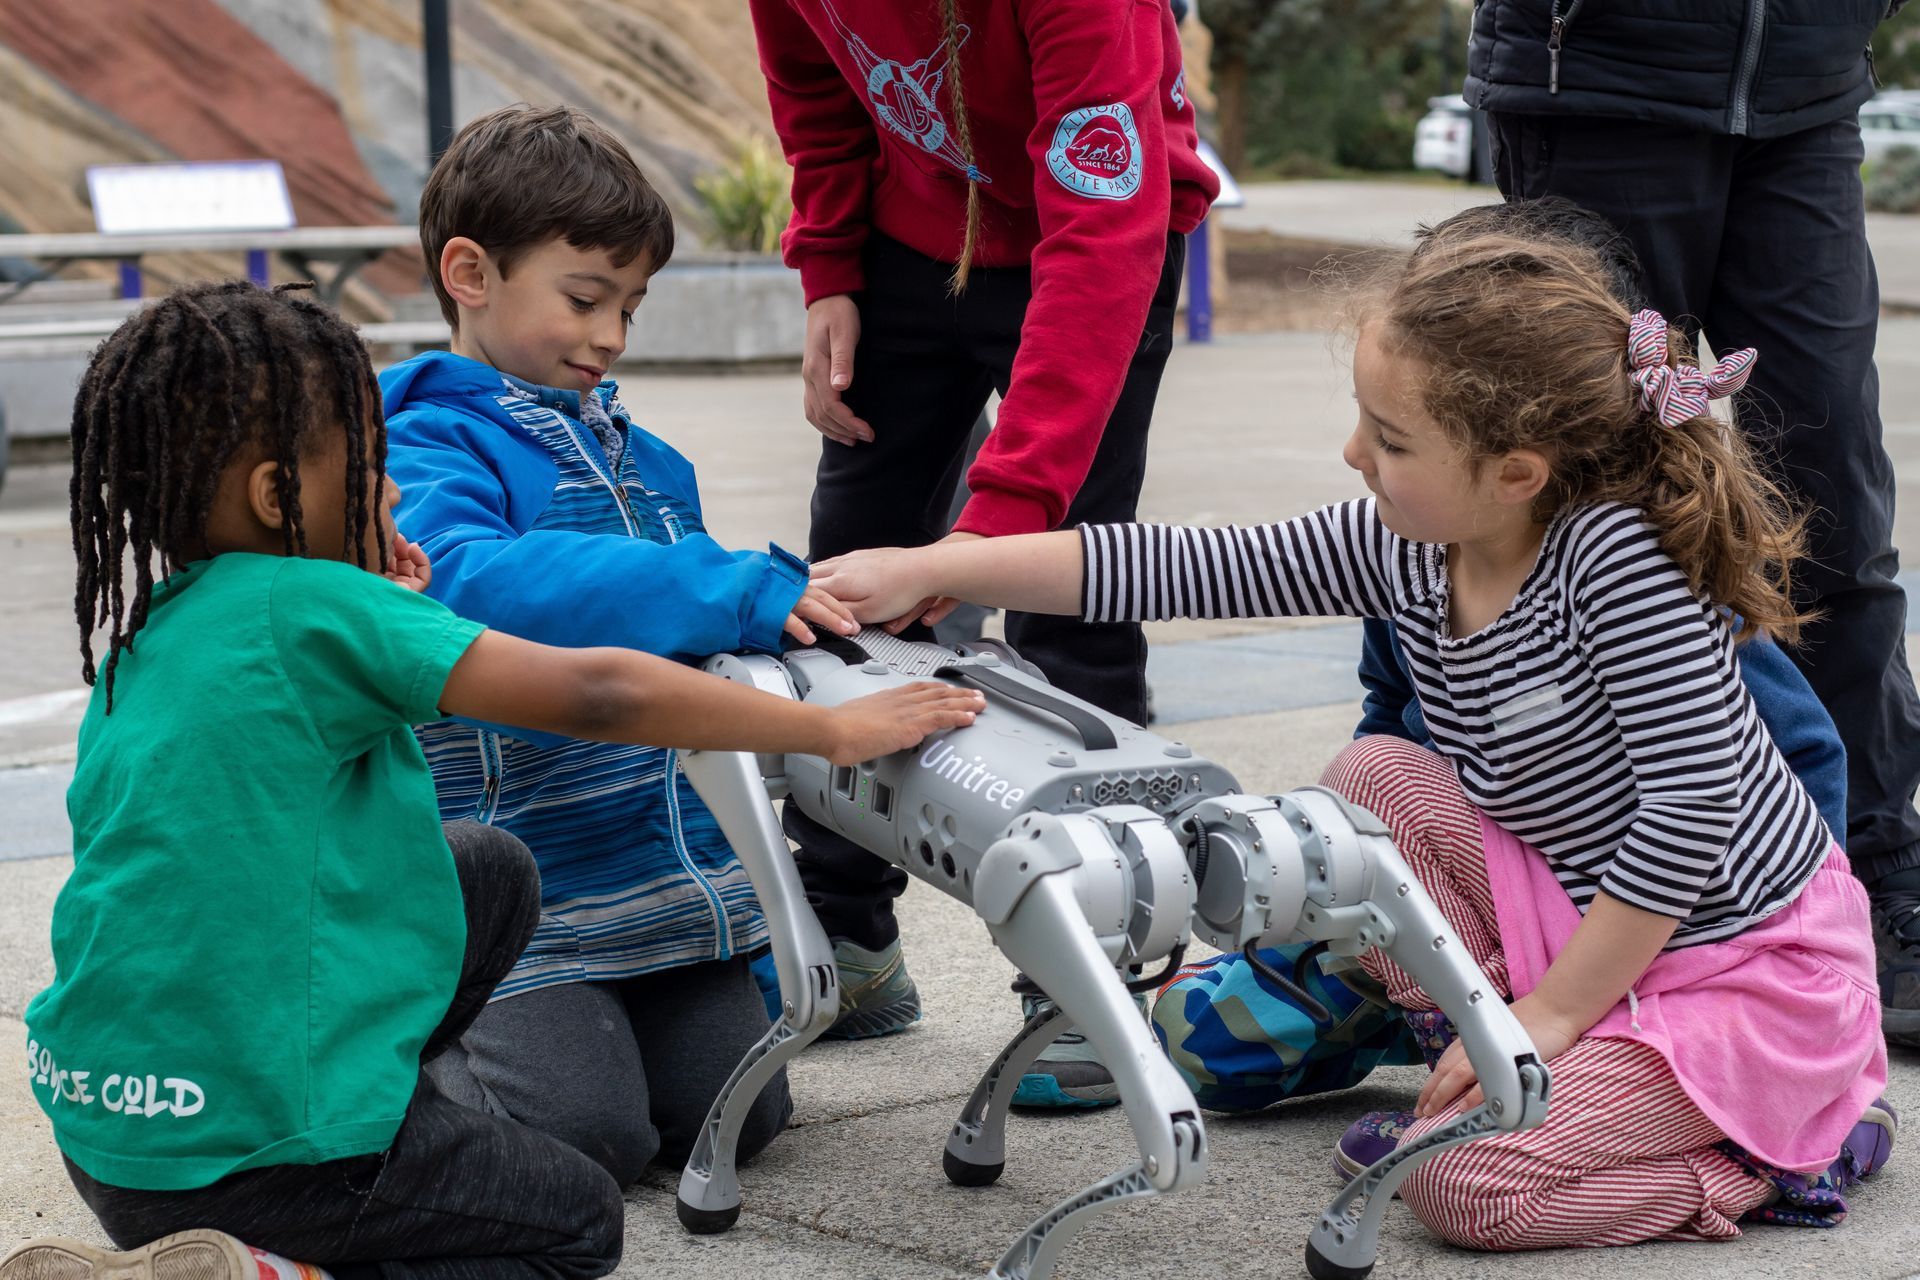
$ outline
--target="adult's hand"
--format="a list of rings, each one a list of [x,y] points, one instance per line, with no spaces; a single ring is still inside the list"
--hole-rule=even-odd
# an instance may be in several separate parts
[[[860,334],[860,316],[852,297],[843,294],[817,298],[808,308],[806,337],[802,368],[805,417],[828,439],[849,446],[873,441],[874,433],[868,424],[851,412],[841,395],[851,384],[854,372],[854,353]]]

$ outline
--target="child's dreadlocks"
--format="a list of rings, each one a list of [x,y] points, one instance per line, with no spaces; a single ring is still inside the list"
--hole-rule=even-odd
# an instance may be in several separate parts
[[[109,713],[116,663],[145,622],[159,557],[158,577],[207,554],[206,525],[220,475],[242,445],[257,442],[277,465],[286,554],[308,554],[300,506],[299,458],[346,434],[347,540],[365,568],[364,533],[384,483],[385,429],[369,355],[352,328],[332,311],[291,291],[311,286],[287,285],[268,291],[243,280],[184,287],[132,316],[97,349],[80,384],[72,421],[71,523],[78,567],[75,603],[86,683],[96,681],[92,631],[111,623],[105,678]],[[123,563],[131,550],[135,580],[133,599],[126,600]]]

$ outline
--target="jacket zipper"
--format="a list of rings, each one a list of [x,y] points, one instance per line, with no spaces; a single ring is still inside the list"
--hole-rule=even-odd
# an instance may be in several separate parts
[[[1729,132],[1737,137],[1748,133],[1750,109],[1750,98],[1760,47],[1764,32],[1765,0],[1750,0],[1748,7],[1748,25],[1743,44],[1740,72],[1736,84]]]
[[[564,414],[555,413],[563,424],[574,447],[586,461],[595,476],[615,500],[628,536],[638,536],[637,519],[624,487],[614,482],[602,468],[575,429],[573,423]]]
[[[498,734],[481,729],[478,733],[484,780],[483,794],[475,819],[483,824],[491,824],[496,816],[502,779],[503,765],[499,751]]]
[[[672,841],[676,855],[688,873],[698,882],[708,903],[720,945],[719,959],[729,958],[734,950],[730,921],[717,892],[704,874],[694,863],[681,835],[677,786],[679,772],[677,752],[669,752],[663,780],[672,819]],[[629,537],[638,537],[638,518],[632,507],[630,495],[626,487],[604,471],[565,415],[560,415],[573,444],[601,482],[616,500]],[[675,542],[679,540],[670,520],[665,521],[668,539]]]
[[[1553,0],[1550,18],[1551,24],[1547,44],[1550,60],[1550,73],[1549,86],[1550,96],[1559,93],[1560,63],[1566,28],[1571,24],[1585,0],[1572,0],[1565,13],[1561,14],[1561,0]]]

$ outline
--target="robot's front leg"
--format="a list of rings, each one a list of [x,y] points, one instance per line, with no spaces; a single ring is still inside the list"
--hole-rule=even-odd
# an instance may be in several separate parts
[[[735,1173],[736,1144],[749,1109],[776,1072],[831,1025],[839,1011],[838,977],[829,940],[808,903],[754,756],[731,752],[700,752],[684,756],[685,773],[714,815],[746,871],[767,919],[782,1001],[782,1015],[736,1067],[712,1105],[679,1183],[677,1212],[687,1230],[704,1235],[729,1229],[737,1219],[742,1198]]]
[[[1328,941],[1335,951],[1350,954],[1376,946],[1410,975],[1453,1022],[1487,1100],[1482,1105],[1385,1156],[1353,1180],[1325,1211],[1307,1243],[1306,1266],[1316,1280],[1358,1280],[1372,1269],[1381,1219],[1394,1192],[1415,1169],[1448,1148],[1501,1131],[1518,1131],[1540,1125],[1547,1113],[1550,1078],[1529,1037],[1400,855],[1386,826],[1374,815],[1328,790],[1312,787],[1287,796],[1289,817],[1302,834],[1321,836],[1299,929],[1304,935]]]
[[[1051,838],[1064,820],[1031,814],[983,857],[975,884],[975,905],[1002,953],[1035,980],[1098,1050],[1112,1074],[1141,1153],[1140,1162],[1097,1183],[1045,1213],[1006,1252],[991,1274],[1000,1280],[1038,1280],[1050,1274],[1060,1249],[1092,1216],[1125,1200],[1179,1190],[1205,1177],[1205,1137],[1193,1098],[1161,1050],[1091,928],[1074,880],[1102,869],[1085,865],[1070,841]],[[1023,1035],[1008,1052],[1036,1052],[1047,1028],[1043,1024],[1031,1037]]]

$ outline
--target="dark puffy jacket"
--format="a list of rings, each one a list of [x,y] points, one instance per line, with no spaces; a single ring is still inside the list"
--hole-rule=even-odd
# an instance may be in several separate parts
[[[1500,112],[1627,117],[1755,138],[1777,137],[1850,115],[1874,91],[1869,41],[1876,26],[1905,0],[1562,0],[1477,0],[1464,94],[1474,107]]]

